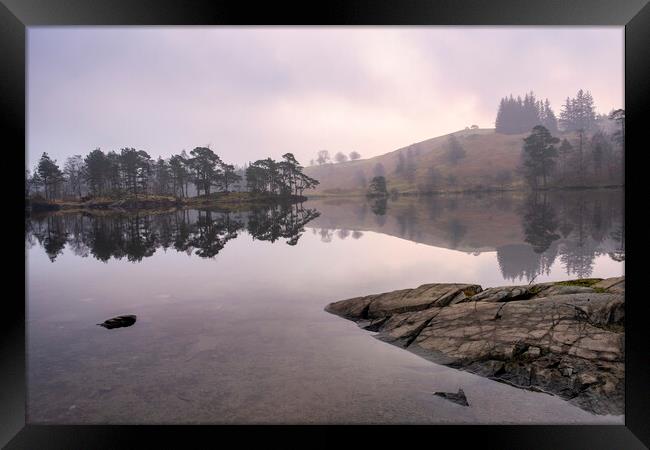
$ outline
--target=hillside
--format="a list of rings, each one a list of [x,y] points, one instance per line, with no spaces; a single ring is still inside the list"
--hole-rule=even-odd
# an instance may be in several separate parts
[[[497,133],[492,129],[474,129],[460,131],[419,142],[376,157],[336,164],[305,167],[305,173],[319,180],[320,184],[315,191],[310,192],[311,196],[328,195],[360,195],[365,193],[367,184],[374,176],[383,174],[387,178],[389,190],[397,189],[401,193],[434,192],[454,192],[495,189],[521,189],[526,187],[518,169],[520,162],[523,139],[527,134],[510,135]],[[448,156],[450,146],[449,141],[453,134],[465,152],[465,156],[454,164]],[[590,185],[601,186],[613,184],[603,178],[602,180],[590,180]],[[571,135],[559,135],[560,139],[566,137],[572,142],[576,137]]]

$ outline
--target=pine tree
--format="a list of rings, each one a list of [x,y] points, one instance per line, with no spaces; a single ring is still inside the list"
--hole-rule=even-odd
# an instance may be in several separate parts
[[[542,177],[542,188],[547,187],[547,180],[555,164],[555,158],[559,154],[555,146],[559,141],[558,138],[552,136],[545,127],[539,125],[534,127],[530,135],[524,139],[524,145],[522,151],[522,163],[524,174],[532,188],[538,188],[538,178]]]
[[[63,180],[63,174],[56,162],[56,160],[52,160],[46,152],[44,152],[39,161],[36,169],[41,185],[43,186],[46,199],[54,199],[57,195],[57,189],[59,185]]]

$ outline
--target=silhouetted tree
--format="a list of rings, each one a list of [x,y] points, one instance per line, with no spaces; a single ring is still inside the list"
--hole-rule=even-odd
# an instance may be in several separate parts
[[[524,145],[522,151],[522,164],[524,175],[532,188],[538,188],[538,178],[542,177],[542,186],[546,188],[547,178],[550,174],[555,164],[555,159],[558,154],[555,144],[559,142],[558,138],[552,136],[548,130],[542,126],[536,126],[530,135],[524,139]]]
[[[218,166],[222,163],[220,159],[210,148],[204,147],[195,147],[190,153],[191,157],[189,164],[193,172],[193,179],[198,196],[202,190],[206,196],[210,195],[211,186],[216,184],[220,175]]]
[[[151,170],[151,159],[147,152],[141,150],[137,150],[133,148],[122,148],[120,154],[120,164],[127,187],[136,197],[140,187],[140,193],[146,193],[146,188],[149,178]]]
[[[46,152],[44,152],[41,157],[36,168],[36,172],[38,175],[37,182],[43,187],[46,200],[47,199],[54,199],[57,195],[57,189],[63,180],[63,173],[60,169],[55,160],[52,160]]]

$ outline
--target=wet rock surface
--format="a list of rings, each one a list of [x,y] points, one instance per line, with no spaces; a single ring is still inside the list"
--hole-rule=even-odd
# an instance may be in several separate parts
[[[520,286],[505,286],[482,290],[480,286],[468,284],[428,284],[415,288],[349,299],[329,304],[325,310],[356,322],[364,329],[377,332],[377,338],[404,348],[433,361],[471,372],[518,387],[557,395],[586,410],[599,414],[624,414],[624,277],[604,279],[594,279]]]

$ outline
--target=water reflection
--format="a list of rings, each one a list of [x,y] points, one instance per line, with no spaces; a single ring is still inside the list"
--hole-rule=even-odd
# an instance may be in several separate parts
[[[336,199],[308,201],[308,209],[302,205],[286,205],[243,212],[221,212],[205,210],[176,210],[155,214],[55,214],[27,219],[26,245],[40,244],[52,262],[68,247],[75,255],[84,257],[91,255],[98,260],[107,261],[112,258],[139,261],[154,254],[158,248],[171,249],[206,258],[214,257],[244,230],[255,240],[274,242],[282,239],[289,245],[296,245],[308,224],[323,243],[362,239],[364,231],[373,231],[436,247],[456,250],[475,255],[485,252],[496,252],[496,261],[504,279],[514,282],[529,282],[541,275],[549,275],[552,266],[558,262],[570,277],[589,277],[594,270],[595,258],[604,255],[617,263],[625,260],[623,209],[623,195],[621,190],[540,192],[533,194],[495,194],[413,197],[401,196],[397,199]]]
[[[153,255],[158,248],[168,249],[172,248],[179,252],[193,253],[203,258],[214,258],[241,230],[246,230],[253,239],[274,242],[283,237],[288,245],[296,245],[304,230],[304,226],[319,215],[318,211],[298,205],[280,205],[273,207],[256,209],[244,212],[221,212],[206,210],[175,210],[155,214],[142,212],[118,214],[114,213],[55,214],[34,217],[27,221],[27,246],[38,244],[42,246],[51,261],[55,261],[67,245],[75,255],[83,257],[90,255],[104,263],[112,258],[136,262]]]
[[[593,273],[595,258],[607,254],[613,261],[620,262],[625,260],[623,212],[623,191],[617,190],[538,192],[531,194],[494,194],[412,197],[401,197],[377,208],[376,200],[364,202],[340,199],[319,201],[313,204],[323,213],[312,225],[319,227],[323,241],[330,242],[335,235],[342,239],[348,234],[339,235],[336,230],[374,231],[438,247],[453,249],[476,255],[489,251],[496,251],[497,261],[503,278],[514,282],[531,281],[542,274],[547,275],[558,260],[569,277],[589,277]]]

